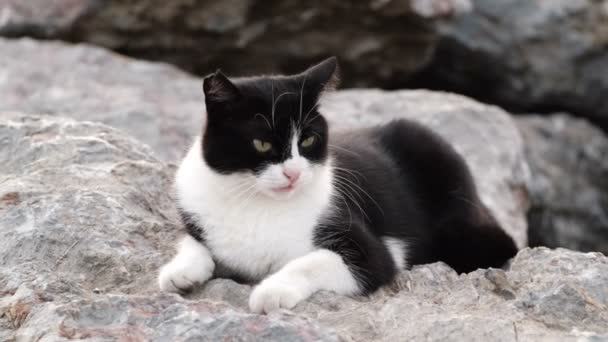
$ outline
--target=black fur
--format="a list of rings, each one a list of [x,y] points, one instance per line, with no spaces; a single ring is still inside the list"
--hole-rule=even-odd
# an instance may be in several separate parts
[[[230,81],[219,71],[205,78],[204,85],[208,115],[207,125],[203,138],[204,159],[216,172],[227,173],[241,171],[258,172],[270,163],[279,163],[289,157],[290,131],[295,124],[303,130],[302,138],[313,135],[318,138],[312,147],[301,151],[302,155],[314,163],[327,163],[329,155],[336,169],[334,186],[339,190],[334,201],[339,206],[326,223],[315,229],[315,243],[318,247],[330,249],[341,255],[366,294],[393,280],[396,273],[395,264],[382,239],[386,237],[399,238],[407,244],[406,262],[408,266],[442,260],[459,272],[467,272],[480,268],[501,266],[518,251],[513,240],[502,230],[478,196],[474,181],[462,157],[444,140],[427,128],[414,122],[399,120],[376,127],[342,133],[328,133],[328,124],[316,107],[322,92],[334,86],[336,81],[336,60],[331,58],[299,75],[248,78]],[[257,152],[250,143],[254,138],[272,143],[273,149],[266,153]],[[199,233],[198,228],[187,226],[191,232]]]
[[[301,140],[314,135],[317,141],[309,148],[299,152],[313,163],[323,163],[327,156],[327,122],[317,111],[317,102],[322,91],[332,86],[336,64],[336,59],[329,59],[301,74],[289,77],[261,77],[240,79],[233,84],[219,71],[205,78],[203,86],[205,92],[208,115],[207,125],[203,138],[204,157],[208,165],[221,173],[228,173],[240,171],[260,172],[269,164],[280,163],[290,157],[292,124],[302,128]],[[272,149],[266,153],[261,153],[255,150],[252,144],[253,138],[272,143]]]
[[[378,127],[332,135],[332,146],[338,146],[330,151],[337,167],[338,188],[349,193],[338,200],[343,206],[339,217],[333,221],[342,223],[319,227],[317,234],[318,244],[339,253],[343,249],[348,249],[349,253],[342,253],[369,293],[391,280],[395,273],[392,258],[379,240],[384,236],[401,238],[408,244],[406,262],[411,265],[440,261],[444,261],[459,273],[472,271],[478,268],[500,267],[518,251],[514,242],[500,227],[489,211],[480,201],[471,175],[462,157],[444,140],[428,129],[419,124],[404,120],[397,120]],[[332,233],[343,236],[336,242],[324,243],[324,236]]]

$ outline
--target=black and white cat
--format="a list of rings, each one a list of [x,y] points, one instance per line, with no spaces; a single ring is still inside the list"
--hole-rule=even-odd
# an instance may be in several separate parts
[[[203,86],[207,110],[206,124],[181,164],[176,176],[178,205],[189,235],[181,241],[177,255],[160,271],[159,284],[162,291],[182,292],[213,277],[229,277],[248,282],[260,282],[250,296],[249,305],[253,312],[267,312],[280,308],[291,308],[318,290],[328,290],[347,295],[367,294],[392,281],[398,271],[416,264],[444,261],[460,273],[483,267],[501,267],[518,249],[479,199],[473,179],[463,159],[448,143],[425,127],[407,120],[397,120],[381,126],[341,133],[328,131],[328,122],[319,111],[318,104],[322,94],[336,86],[337,59],[330,58],[300,74],[289,76],[266,76],[229,80],[219,71],[205,78]]]

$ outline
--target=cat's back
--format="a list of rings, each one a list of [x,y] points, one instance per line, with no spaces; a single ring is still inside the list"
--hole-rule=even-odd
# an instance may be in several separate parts
[[[385,179],[398,178],[398,185],[393,181],[389,182],[391,186],[404,186],[420,200],[426,199],[431,202],[439,200],[446,197],[446,189],[465,189],[469,192],[476,192],[472,177],[464,159],[454,148],[450,143],[429,128],[419,123],[404,119],[399,119],[377,126],[334,133],[335,139],[332,144],[340,163],[357,167],[368,173],[373,172],[380,173]]]

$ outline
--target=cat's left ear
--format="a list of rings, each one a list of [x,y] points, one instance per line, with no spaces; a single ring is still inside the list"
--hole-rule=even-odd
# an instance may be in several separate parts
[[[238,88],[218,69],[215,73],[205,77],[203,81],[203,89],[207,105],[228,102],[236,100],[240,94]]]
[[[316,91],[319,93],[326,91],[331,91],[335,90],[339,82],[339,68],[336,56],[324,60],[318,64],[311,67],[302,73],[300,76],[306,79],[306,83],[317,88]]]

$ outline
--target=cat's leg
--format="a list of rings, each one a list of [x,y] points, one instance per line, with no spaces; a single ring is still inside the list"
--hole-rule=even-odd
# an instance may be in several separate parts
[[[292,260],[277,272],[264,280],[255,288],[250,297],[249,304],[251,310],[258,313],[267,312],[281,308],[289,309],[319,290],[328,290],[344,295],[369,294],[392,280],[397,271],[389,251],[381,241],[360,230],[352,228],[340,237],[340,243],[328,245],[299,258]],[[346,231],[342,227],[339,231]]]
[[[188,235],[180,242],[176,256],[160,270],[158,280],[161,291],[166,292],[182,292],[204,283],[212,277],[215,265],[210,252],[204,245]]]
[[[359,284],[340,255],[327,249],[320,249],[287,263],[281,270],[265,279],[255,288],[250,297],[249,304],[251,311],[258,313],[268,312],[281,308],[292,308],[299,302],[319,290],[324,289],[347,295],[360,293]]]

